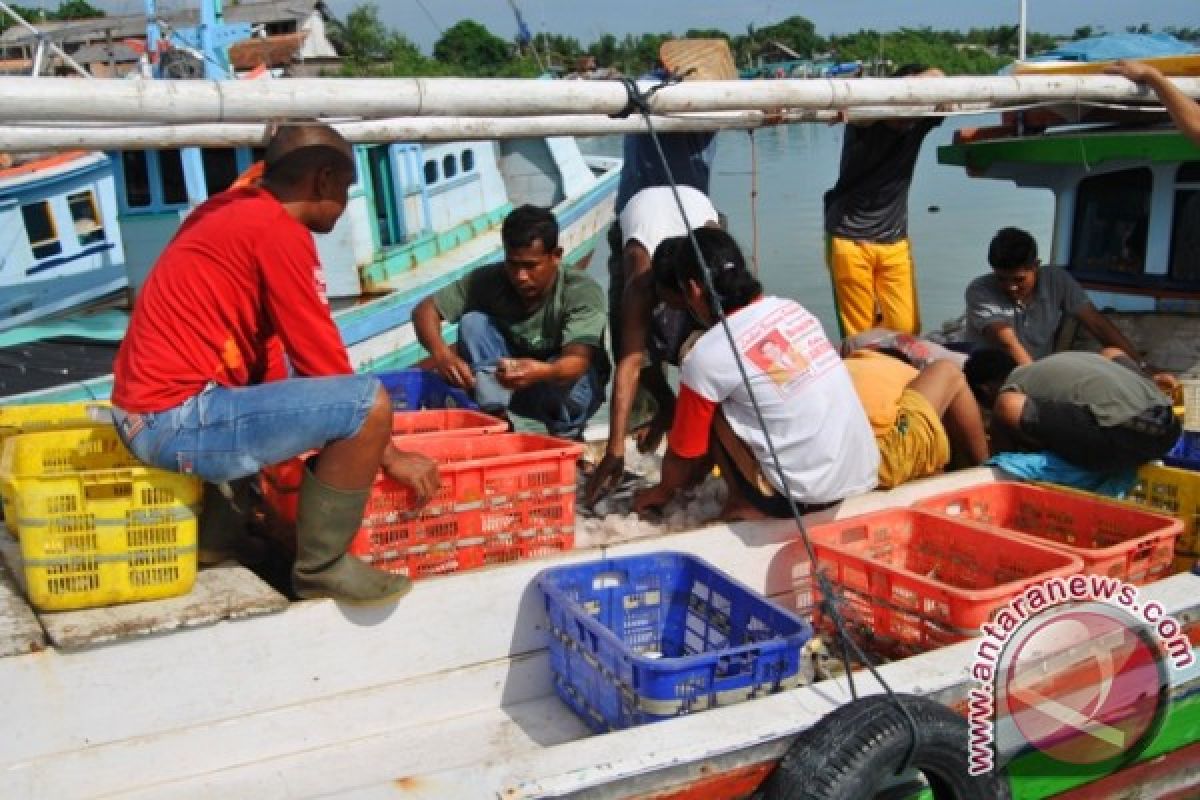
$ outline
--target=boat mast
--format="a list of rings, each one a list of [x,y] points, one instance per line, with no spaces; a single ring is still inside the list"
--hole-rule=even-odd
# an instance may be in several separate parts
[[[40,72],[43,63],[45,51],[48,48],[58,56],[69,66],[82,76],[90,78],[91,76],[84,68],[58,45],[26,20],[8,4],[0,1],[0,10],[9,16],[20,26],[38,38],[33,63],[32,75],[37,76]]]
[[[1026,41],[1027,19],[1027,0],[1018,0],[1019,10],[1018,35],[1018,47],[1017,60],[1022,63],[1026,58]]]

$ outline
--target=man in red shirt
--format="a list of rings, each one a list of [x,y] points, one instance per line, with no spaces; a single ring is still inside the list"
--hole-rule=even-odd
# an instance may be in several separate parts
[[[300,597],[328,596],[351,602],[374,602],[403,595],[411,587],[407,578],[375,570],[345,552],[360,525],[370,486],[381,466],[425,501],[439,487],[436,466],[423,456],[400,453],[391,445],[391,403],[376,377],[355,375],[331,315],[312,232],[330,232],[343,212],[356,174],[351,147],[336,131],[324,125],[281,126],[268,145],[261,184],[217,194],[195,210],[163,252],[139,296],[114,368],[114,418],[129,449],[145,462],[207,480],[200,546],[202,563],[218,561],[236,546],[237,504],[227,482],[242,485],[262,468],[315,448],[321,452],[304,474],[300,492],[293,588]]]

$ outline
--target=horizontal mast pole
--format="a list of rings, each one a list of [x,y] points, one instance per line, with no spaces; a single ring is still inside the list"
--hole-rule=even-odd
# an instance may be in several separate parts
[[[50,78],[0,77],[0,109],[7,120],[38,121],[89,120],[119,122],[259,122],[270,119],[335,117],[363,119],[422,116],[528,116],[620,113],[628,104],[624,86],[616,81],[427,78],[367,79],[338,78],[228,81],[188,81]],[[674,113],[789,109],[834,110],[860,107],[979,103],[998,106],[1046,102],[1157,104],[1153,93],[1118,76],[989,76],[979,77],[871,79],[828,79],[690,82],[666,87],[649,97],[648,105],[654,113]],[[1200,78],[1183,78],[1175,81],[1186,94],[1200,97]]]
[[[0,151],[25,152],[60,150],[168,149],[189,146],[212,147],[262,146],[267,136],[267,123],[230,123],[124,126],[66,123],[59,125],[0,125]],[[464,141],[554,136],[600,136],[647,132],[647,125],[640,115],[621,119],[592,115],[536,117],[410,118],[329,122],[353,143]],[[653,117],[654,131],[668,133],[755,129],[774,125],[807,122],[830,123],[840,120],[839,111],[791,111],[782,113],[740,112]],[[886,108],[869,111],[869,116],[856,112],[848,115],[850,119],[909,117],[912,112]]]

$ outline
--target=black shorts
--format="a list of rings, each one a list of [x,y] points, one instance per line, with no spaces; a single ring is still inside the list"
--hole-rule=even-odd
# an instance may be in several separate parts
[[[1101,426],[1089,408],[1070,403],[1027,398],[1020,419],[1020,432],[1042,447],[1081,467],[1104,471],[1134,467],[1163,457],[1174,445],[1181,434],[1181,425],[1170,406],[1158,406],[1147,410],[1135,417],[1117,426]]]
[[[777,492],[767,495],[763,494],[740,470],[735,467],[730,472],[739,489],[748,502],[759,511],[771,517],[779,519],[792,518],[792,513],[790,505],[785,497]],[[831,501],[833,502],[808,504],[796,502],[797,508],[802,515],[826,509],[841,501]]]

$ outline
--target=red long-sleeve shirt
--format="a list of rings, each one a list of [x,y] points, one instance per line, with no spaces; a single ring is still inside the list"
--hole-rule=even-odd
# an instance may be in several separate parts
[[[138,298],[114,367],[113,403],[130,412],[154,412],[169,409],[200,392],[210,381],[226,386],[247,386],[285,377],[284,352],[299,376],[347,375],[353,371],[328,306],[323,276],[311,232],[287,213],[279,201],[263,189],[249,188],[220,193],[195,209],[161,255]]]

